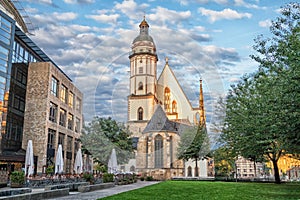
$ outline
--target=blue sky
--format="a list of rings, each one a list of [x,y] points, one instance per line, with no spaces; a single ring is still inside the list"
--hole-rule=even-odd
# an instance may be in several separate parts
[[[250,59],[249,55],[255,53],[252,48],[254,38],[260,34],[268,36],[270,23],[279,15],[279,8],[289,2],[285,0],[278,1],[264,0],[152,0],[145,1],[131,0],[106,1],[102,0],[65,0],[61,1],[47,0],[22,0],[21,3],[25,9],[35,29],[32,33],[31,39],[70,76],[74,83],[84,94],[84,115],[87,122],[94,116],[106,117],[110,116],[119,121],[127,121],[127,98],[129,90],[129,61],[128,57],[133,39],[138,35],[139,31],[138,25],[143,19],[144,14],[150,26],[150,34],[154,39],[159,57],[158,68],[158,75],[163,68],[165,56],[169,57],[169,63],[176,75],[179,82],[193,105],[197,106],[199,90],[199,78],[202,77],[204,84],[205,104],[208,123],[214,121],[214,109],[217,98],[226,94],[231,84],[235,84],[244,73],[252,73],[259,65]]]

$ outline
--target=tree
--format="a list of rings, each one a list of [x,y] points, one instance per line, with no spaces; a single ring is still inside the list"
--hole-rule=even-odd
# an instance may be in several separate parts
[[[215,173],[216,176],[227,177],[229,177],[234,170],[235,166],[235,156],[232,152],[226,145],[222,146],[217,149],[213,150],[213,152],[212,154],[214,159]]]
[[[235,153],[254,161],[262,161],[267,157],[273,163],[276,183],[280,182],[279,172],[277,162],[284,151],[289,145],[283,136],[282,131],[284,128],[280,119],[281,114],[281,103],[278,97],[279,93],[278,86],[276,84],[276,78],[270,75],[268,76],[263,72],[259,72],[251,76],[244,76],[244,77],[237,86],[233,86],[228,95],[226,107],[225,127],[221,137],[231,148]]]
[[[198,169],[197,161],[202,158],[206,157],[209,154],[210,150],[209,139],[207,133],[206,127],[207,126],[198,124],[200,125],[196,126],[195,126],[188,128],[182,133],[178,148],[178,159],[189,160],[189,159],[193,159],[196,163],[196,169]],[[198,174],[195,175],[198,176]]]
[[[272,23],[270,30],[274,37],[270,39],[265,39],[260,35],[256,40],[256,44],[253,48],[260,54],[250,56],[260,63],[259,70],[251,75],[245,75],[238,84],[232,87],[227,98],[226,107],[226,114],[224,130],[222,138],[235,152],[247,158],[250,158],[256,161],[268,158],[273,164],[276,183],[280,183],[279,171],[277,162],[282,154],[299,153],[299,142],[300,137],[299,130],[300,124],[299,119],[300,115],[299,111],[300,105],[300,88],[299,84],[300,76],[300,51],[299,47],[300,41],[300,5],[296,3],[290,3],[281,10],[282,16]]]
[[[277,85],[281,85],[281,90],[280,99],[283,105],[282,110],[285,123],[286,138],[291,144],[290,148],[285,150],[291,153],[299,154],[300,148],[300,123],[299,119],[300,115],[299,111],[300,107],[300,48],[299,50],[300,42],[300,3],[290,3],[281,9],[282,16],[272,23],[270,30],[273,35],[272,38],[266,39],[261,36],[256,39],[256,44],[254,48],[259,54],[250,56],[260,63],[260,67],[268,73],[276,75],[278,79]]]
[[[113,148],[115,148],[117,155],[117,159],[120,164],[127,162],[132,156],[133,151],[132,142],[130,136],[131,134],[129,130],[124,124],[116,122],[116,121],[110,118],[104,118],[94,117],[90,123],[84,127],[83,133],[81,137],[81,141],[84,147],[88,152],[92,154],[92,155],[96,161],[102,164],[107,165],[109,158]]]

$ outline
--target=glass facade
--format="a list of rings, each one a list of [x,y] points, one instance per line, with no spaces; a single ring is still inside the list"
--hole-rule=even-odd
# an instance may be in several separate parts
[[[1,142],[1,146],[0,151],[6,150],[14,150],[16,145],[19,143],[15,141],[20,139],[19,132],[23,130],[18,130],[15,123],[13,124],[10,122],[12,121],[9,116],[8,106],[10,95],[9,97],[10,79],[10,75],[11,71],[12,63],[10,62],[12,53],[12,46],[14,39],[13,32],[14,34],[14,21],[1,11],[0,22],[0,119],[1,127],[0,125],[2,139]]]
[[[42,61],[42,59],[24,42],[22,37],[19,33],[21,32],[19,28],[15,26],[15,21],[10,17],[0,10],[0,129],[2,138],[0,142],[0,153],[7,151],[17,151],[21,149],[22,141],[23,126],[25,106],[26,89],[27,81],[28,63],[31,62]]]

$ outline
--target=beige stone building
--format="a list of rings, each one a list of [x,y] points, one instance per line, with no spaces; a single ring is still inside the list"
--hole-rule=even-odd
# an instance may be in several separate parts
[[[136,172],[141,173],[145,175],[152,176],[156,179],[169,179],[174,176],[185,176],[185,163],[181,160],[177,160],[177,149],[180,139],[180,135],[187,126],[191,126],[200,123],[205,123],[205,117],[202,87],[202,81],[200,81],[199,100],[199,107],[193,107],[178,82],[169,64],[168,58],[165,59],[165,67],[157,79],[157,63],[158,59],[156,51],[156,46],[153,39],[149,34],[149,25],[145,19],[140,23],[140,34],[133,40],[132,47],[132,51],[129,57],[130,61],[130,93],[128,97],[128,124],[136,139],[138,139],[136,157],[136,162],[131,162],[137,165],[130,168],[135,168]]]
[[[244,179],[258,178],[262,176],[263,168],[263,164],[258,162],[254,162],[244,158],[245,157],[239,156],[235,162],[237,172],[237,178]]]
[[[34,154],[37,158],[37,173],[44,172],[46,166],[54,164],[58,144],[62,144],[63,148],[64,166],[64,173],[73,173],[73,165],[76,154],[80,144],[78,140],[81,131],[83,118],[82,115],[82,103],[83,95],[79,90],[65,74],[50,62],[37,62],[35,63],[29,63],[28,70],[26,101],[24,119],[24,127],[22,148],[26,149],[28,139],[29,140],[33,140],[33,146]]]

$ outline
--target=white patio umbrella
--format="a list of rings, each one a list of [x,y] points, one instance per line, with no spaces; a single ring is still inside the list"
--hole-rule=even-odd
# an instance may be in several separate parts
[[[75,160],[74,167],[75,174],[81,174],[83,170],[83,162],[81,149],[78,149]]]
[[[28,177],[34,173],[34,162],[33,149],[32,140],[28,140],[27,151],[26,149],[25,164],[25,172]]]
[[[64,162],[62,152],[62,146],[63,145],[59,144],[56,156],[55,165],[55,174],[58,173],[62,173],[63,171]]]
[[[115,149],[113,149],[111,153],[110,160],[109,158],[108,165],[108,172],[111,173],[117,173],[117,169],[118,165],[117,162],[117,158]]]

